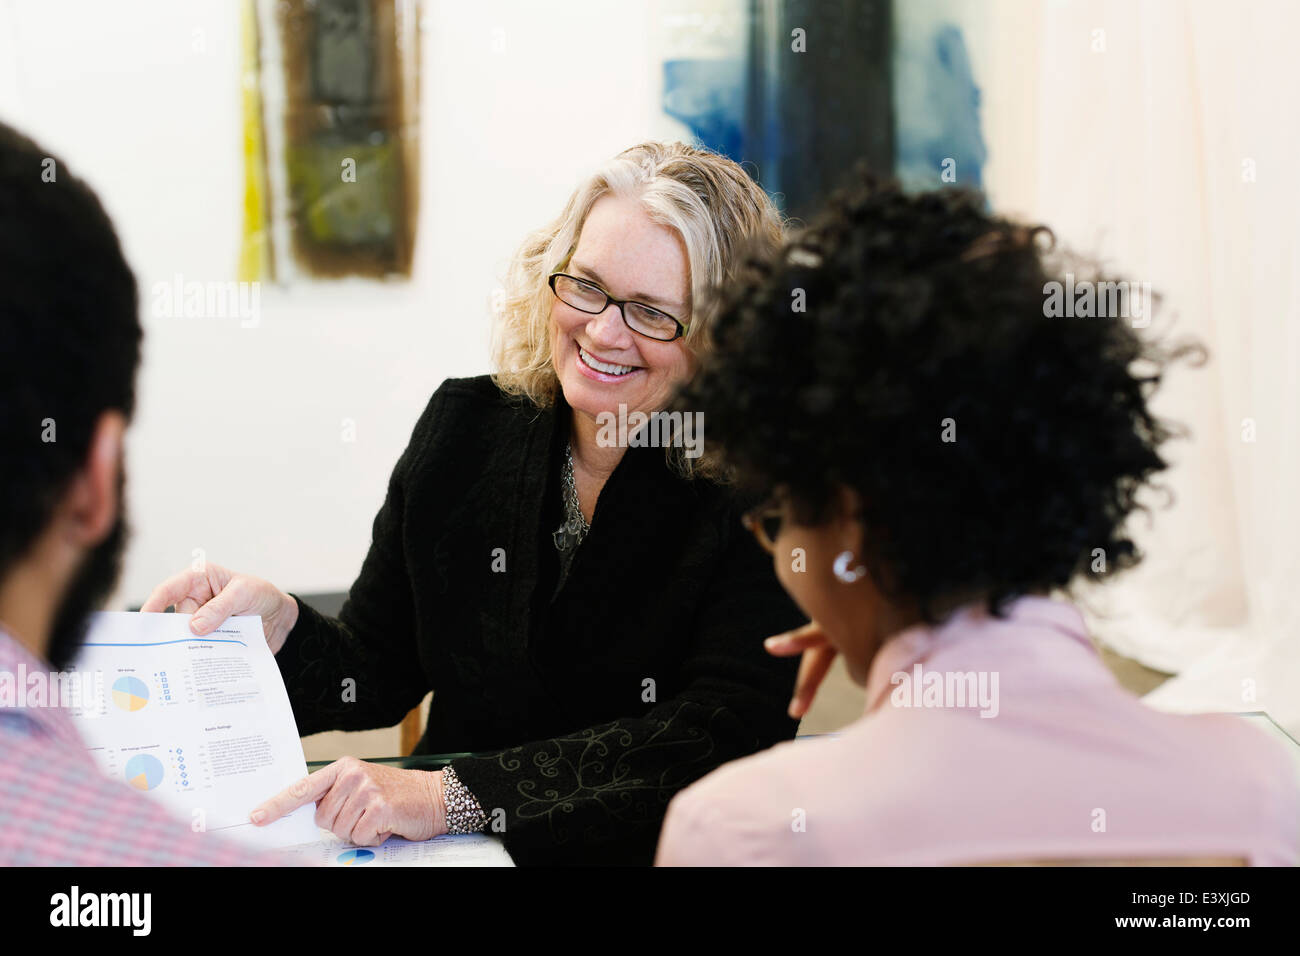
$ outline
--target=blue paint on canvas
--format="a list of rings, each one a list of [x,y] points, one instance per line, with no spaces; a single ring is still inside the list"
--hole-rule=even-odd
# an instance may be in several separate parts
[[[895,55],[896,175],[907,189],[927,189],[946,185],[941,176],[946,163],[955,170],[956,184],[982,187],[982,171],[988,155],[980,124],[980,95],[961,30],[948,22],[934,25],[903,27]]]
[[[743,62],[737,59],[682,59],[665,61],[663,107],[666,113],[687,125],[700,144],[738,161],[743,157],[744,135],[745,87]]]

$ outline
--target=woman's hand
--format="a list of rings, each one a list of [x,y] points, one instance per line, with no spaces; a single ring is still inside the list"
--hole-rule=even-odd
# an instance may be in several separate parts
[[[802,718],[807,712],[820,685],[831,667],[838,652],[825,636],[820,626],[815,622],[811,622],[803,627],[768,638],[764,646],[771,655],[781,657],[802,655],[793,698],[788,709],[789,716],[796,719]]]
[[[203,571],[186,570],[170,577],[155,588],[141,608],[141,612],[161,612],[173,604],[178,613],[191,613],[190,630],[197,635],[205,635],[216,629],[231,615],[255,615],[261,617],[266,640],[273,653],[279,653],[298,618],[298,606],[293,597],[265,580],[237,573],[209,563]]]
[[[317,803],[316,823],[339,838],[359,846],[375,846],[394,835],[416,841],[426,840],[446,833],[445,812],[441,772],[399,769],[365,762],[353,757],[346,757],[298,781],[253,810],[249,818],[257,825],[264,826],[311,802]]]

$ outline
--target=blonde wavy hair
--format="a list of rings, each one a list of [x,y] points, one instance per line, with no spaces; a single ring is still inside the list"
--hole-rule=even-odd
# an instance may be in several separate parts
[[[556,220],[529,235],[513,257],[497,305],[492,347],[493,379],[502,391],[544,407],[554,402],[559,385],[552,363],[550,325],[552,296],[547,279],[572,255],[591,207],[605,194],[637,199],[653,222],[672,228],[680,235],[686,249],[690,272],[691,317],[684,338],[696,355],[707,349],[710,290],[732,279],[747,251],[764,252],[780,244],[784,230],[783,219],[765,192],[733,161],[716,153],[679,143],[645,142],[621,152],[579,185]]]

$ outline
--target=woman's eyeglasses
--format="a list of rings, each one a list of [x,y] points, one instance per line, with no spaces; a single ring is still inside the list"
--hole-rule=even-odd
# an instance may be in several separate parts
[[[784,508],[774,503],[768,502],[745,513],[742,517],[742,522],[754,535],[761,546],[770,553],[775,553],[775,541],[779,535],[784,518]]]
[[[617,306],[625,324],[633,331],[646,337],[661,341],[672,341],[684,334],[686,327],[671,315],[639,302],[614,299],[596,284],[557,271],[549,277],[549,284],[556,297],[566,304],[582,312],[595,315],[602,313],[611,303]]]

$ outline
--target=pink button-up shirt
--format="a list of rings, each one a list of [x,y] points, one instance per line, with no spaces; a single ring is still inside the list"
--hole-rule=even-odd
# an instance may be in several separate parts
[[[1300,784],[1285,745],[1233,715],[1172,715],[1152,710],[1120,686],[1091,645],[1080,613],[1068,603],[1030,596],[1014,603],[1001,621],[971,606],[937,628],[913,627],[886,641],[868,669],[866,713],[838,736],[787,742],[720,768],[677,795],[670,805],[657,854],[659,865],[918,865],[1106,859],[1233,857],[1257,865],[1295,865],[1300,857]]]
[[[242,866],[280,862],[269,855],[239,847],[211,835],[195,833],[146,796],[100,774],[66,712],[58,706],[24,707],[21,686],[14,706],[0,706],[0,866],[76,866],[185,865]],[[34,658],[21,644],[0,630],[0,673],[7,673],[11,682],[23,674],[51,673],[49,665]]]

